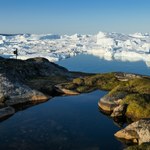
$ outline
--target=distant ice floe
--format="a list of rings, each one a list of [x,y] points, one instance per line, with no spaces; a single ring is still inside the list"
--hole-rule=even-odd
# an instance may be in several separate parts
[[[0,35],[0,56],[11,58],[15,58],[13,51],[17,48],[19,52],[18,59],[26,59],[36,57],[44,57],[53,62],[64,59],[81,54],[91,54],[100,58],[108,60],[112,60],[114,59],[124,61],[145,61],[146,65],[150,67],[150,34],[146,33],[145,34],[139,33],[132,34],[126,35],[128,34],[114,33],[108,33],[100,32],[95,35],[87,35],[75,34],[70,36],[68,35],[45,34],[40,35],[32,34],[27,34],[5,35]]]

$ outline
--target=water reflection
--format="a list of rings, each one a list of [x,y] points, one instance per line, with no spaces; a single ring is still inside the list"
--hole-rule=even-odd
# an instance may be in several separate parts
[[[111,49],[111,48],[107,50],[101,49],[98,47],[94,47],[96,48],[89,50],[91,51],[87,51],[87,54],[89,54],[97,57],[101,59],[108,60],[106,61],[111,61],[115,60],[125,62],[133,62],[142,61],[148,66],[146,67],[150,67],[150,52],[145,52],[138,50],[139,51],[131,50],[125,50],[121,51],[123,50],[119,48],[114,49],[116,48]]]
[[[91,55],[78,55],[78,56],[57,62],[59,64],[67,68],[72,71],[77,71],[98,73],[111,72],[123,72],[134,73],[146,75],[150,75],[150,68],[148,68],[144,62],[145,61],[134,61],[134,59],[130,59],[132,60],[130,63],[129,59],[125,61],[125,60],[123,61],[111,59],[109,60],[102,59],[102,57],[98,57]],[[147,65],[150,65],[150,61],[146,61]]]
[[[104,96],[108,92],[99,91],[99,90],[91,93],[78,95],[79,96],[56,97],[49,101],[18,112],[13,116],[0,124],[0,133],[1,131],[0,140],[0,144],[1,150],[9,149],[11,150],[15,150],[19,147],[20,150],[27,150],[35,149],[39,150],[43,149],[62,150],[74,150],[78,149],[83,150],[92,150],[106,149],[117,150],[122,150],[124,145],[122,144],[114,138],[114,133],[121,128],[114,126],[113,122],[111,118],[109,119],[98,111],[97,103],[100,97]]]
[[[123,128],[128,124],[132,122],[130,119],[125,117],[126,116],[120,117],[116,117],[112,118],[110,115],[112,114],[109,112],[107,112],[100,109],[102,108],[98,108],[100,113],[104,115],[113,121],[114,125],[115,125],[120,128]]]

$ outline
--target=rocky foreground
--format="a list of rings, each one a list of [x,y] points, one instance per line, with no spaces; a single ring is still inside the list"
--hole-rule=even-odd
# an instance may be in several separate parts
[[[69,95],[74,95],[86,92],[89,92],[97,89],[111,91],[97,102],[101,110],[110,114],[112,118],[125,118],[123,117],[131,118],[132,121],[138,121],[132,123],[124,129],[116,133],[115,136],[119,138],[124,139],[130,140],[139,144],[144,144],[150,142],[150,101],[150,77],[132,74],[122,73],[116,73],[94,74],[89,74],[78,72],[70,72],[66,69],[60,66],[50,62],[44,58],[34,58],[26,60],[6,59],[0,57],[0,119],[4,119],[4,118],[14,114],[16,110],[16,105],[21,104],[37,103],[49,100],[53,96],[66,94]]]
[[[32,103],[36,103],[45,101],[58,94],[63,94],[64,92],[56,88],[55,85],[58,84],[69,81],[77,76],[79,76],[78,73],[72,73],[70,72],[66,69],[60,66],[50,62],[47,59],[43,58],[35,58],[26,60],[6,59],[0,57],[0,111],[0,119],[1,119],[10,115],[14,114],[15,112],[14,106],[19,104]]]

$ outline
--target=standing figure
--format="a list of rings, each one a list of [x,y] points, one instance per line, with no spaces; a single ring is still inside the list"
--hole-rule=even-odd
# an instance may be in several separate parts
[[[18,49],[16,48],[15,52],[14,50],[14,55],[16,55],[16,59],[17,59],[18,53]]]

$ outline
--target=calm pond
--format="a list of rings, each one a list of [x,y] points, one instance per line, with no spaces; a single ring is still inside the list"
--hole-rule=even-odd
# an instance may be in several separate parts
[[[98,90],[87,94],[83,94],[76,96],[56,97],[44,103],[17,112],[16,114],[4,121],[0,122],[0,150],[41,150],[121,150],[124,148],[124,144],[123,144],[114,137],[114,133],[121,128],[111,119],[100,112],[97,104],[99,99],[108,92]],[[150,73],[150,69],[142,62],[131,62],[109,61],[103,60],[93,56],[87,55],[80,55],[75,57],[64,60],[57,63],[67,68],[70,70],[88,72],[103,72],[120,71],[137,73],[149,75]]]

